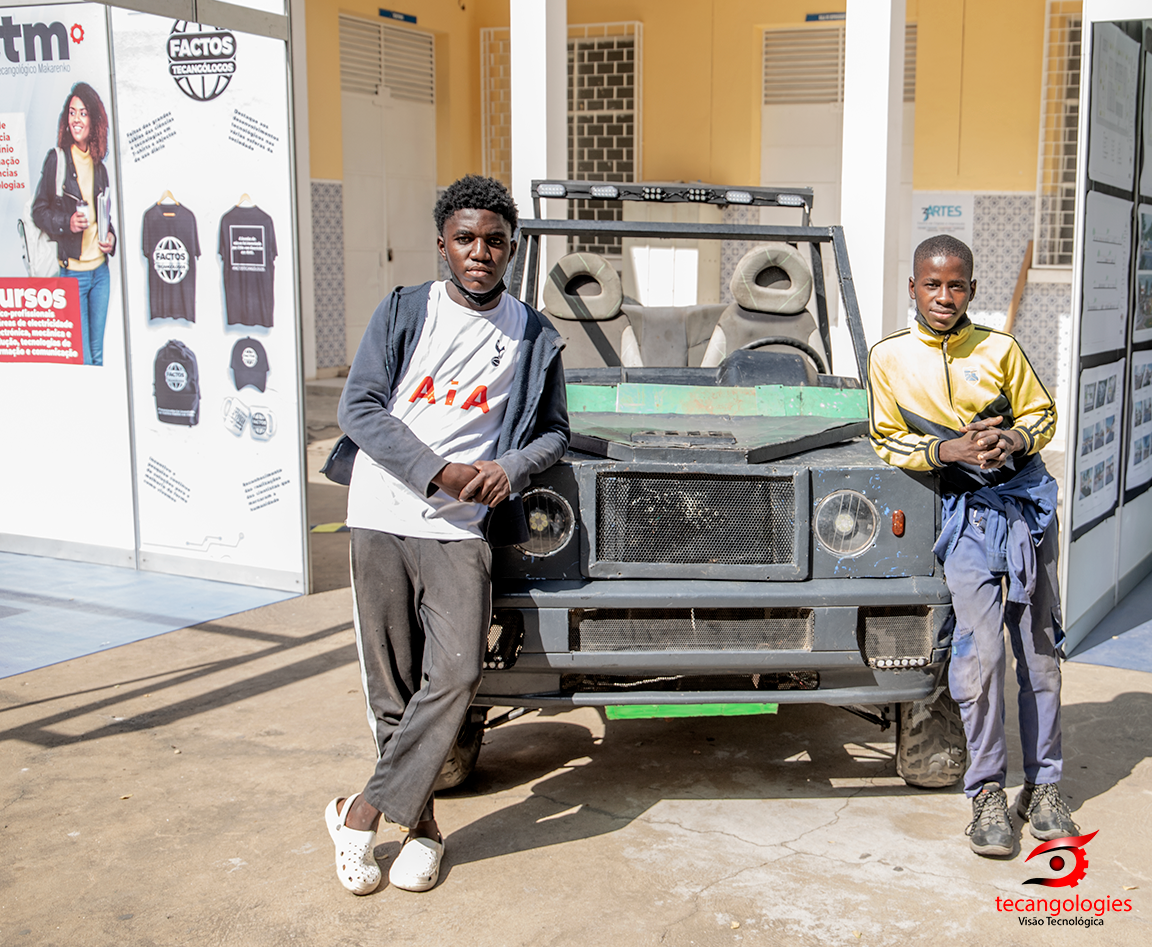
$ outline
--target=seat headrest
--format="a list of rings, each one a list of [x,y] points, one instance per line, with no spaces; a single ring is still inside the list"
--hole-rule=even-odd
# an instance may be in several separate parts
[[[803,251],[787,243],[767,243],[751,249],[736,265],[730,285],[735,300],[743,309],[785,315],[798,313],[805,309],[811,295],[813,282],[811,270]],[[790,281],[786,284],[779,282],[766,285],[756,279],[772,268],[781,269]]]
[[[619,315],[623,294],[620,277],[610,263],[598,254],[583,252],[569,254],[561,258],[552,268],[543,288],[543,304],[546,312],[555,318],[579,321],[594,321],[611,319]]]

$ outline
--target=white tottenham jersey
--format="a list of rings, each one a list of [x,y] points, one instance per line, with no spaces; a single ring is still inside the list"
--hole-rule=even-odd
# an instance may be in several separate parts
[[[525,306],[505,293],[496,308],[480,313],[454,303],[447,294],[445,282],[435,282],[430,289],[426,321],[408,366],[387,403],[388,410],[432,450],[450,462],[465,463],[496,459],[496,450],[527,320]],[[349,493],[347,525],[404,536],[448,540],[481,537],[480,525],[488,508],[481,504],[455,500],[439,489],[430,498],[414,491],[361,450],[356,457]]]

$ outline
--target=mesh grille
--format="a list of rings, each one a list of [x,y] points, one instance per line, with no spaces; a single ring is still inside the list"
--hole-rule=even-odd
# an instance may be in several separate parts
[[[812,650],[813,613],[811,609],[763,608],[690,609],[573,609],[569,611],[571,649],[584,652],[613,651],[633,652],[640,651]]]
[[[858,610],[858,629],[865,659],[871,665],[882,659],[922,658],[926,661],[930,658],[933,640],[931,612],[927,606],[877,606],[873,607],[863,607]]]
[[[792,478],[763,478],[641,472],[610,472],[597,475],[597,559],[610,562],[774,564],[794,562],[795,499]]]

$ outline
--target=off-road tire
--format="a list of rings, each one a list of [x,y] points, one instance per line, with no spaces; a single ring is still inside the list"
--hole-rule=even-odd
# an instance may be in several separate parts
[[[469,708],[467,717],[447,758],[444,763],[434,786],[434,790],[450,789],[460,785],[470,776],[476,765],[481,747],[487,708]]]
[[[900,704],[896,728],[896,771],[908,785],[923,788],[941,788],[953,785],[962,777],[967,765],[967,745],[958,705],[944,686],[940,686],[928,699]]]

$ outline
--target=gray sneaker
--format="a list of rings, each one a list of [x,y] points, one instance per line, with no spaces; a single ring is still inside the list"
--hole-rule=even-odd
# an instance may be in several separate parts
[[[998,783],[985,783],[979,794],[972,799],[973,818],[966,830],[973,852],[984,856],[1003,857],[1011,856],[1013,849],[1013,831],[1004,791]]]
[[[1029,824],[1031,833],[1036,839],[1044,841],[1067,837],[1073,837],[1080,834],[1079,828],[1073,821],[1068,807],[1060,795],[1057,784],[1031,784],[1026,782],[1017,800],[1016,807],[1017,814]]]

